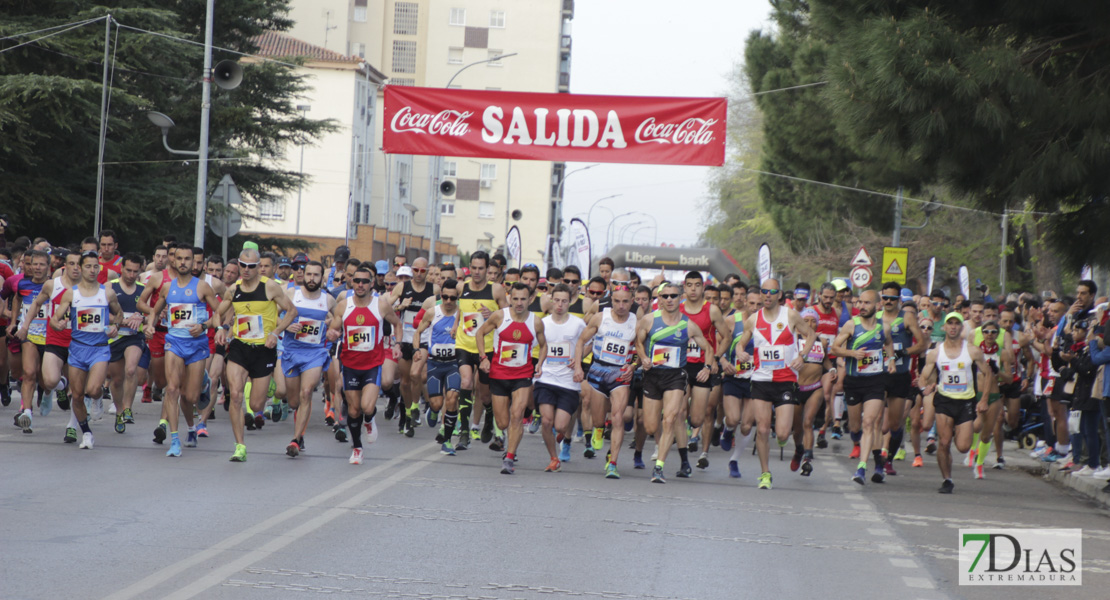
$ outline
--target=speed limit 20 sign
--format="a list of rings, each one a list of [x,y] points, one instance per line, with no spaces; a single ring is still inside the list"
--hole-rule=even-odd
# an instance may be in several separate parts
[[[858,288],[864,288],[870,285],[872,277],[871,270],[867,267],[863,266],[856,266],[850,273],[850,278],[854,286]]]

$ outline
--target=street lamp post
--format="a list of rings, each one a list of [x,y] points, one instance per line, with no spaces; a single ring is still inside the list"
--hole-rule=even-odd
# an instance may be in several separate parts
[[[558,209],[553,217],[554,223],[554,234],[551,240],[551,244],[552,248],[561,246],[561,233],[562,197],[563,186],[568,178],[576,173],[590,169],[599,165],[601,163],[594,163],[569,172],[565,173],[559,182],[554,196],[558,205]],[[549,261],[555,252],[548,252]],[[550,261],[546,266],[551,267]],[[587,222],[589,219],[589,215],[587,215]]]
[[[623,194],[614,194],[597,200],[592,204],[587,212],[587,217],[586,221],[587,229],[590,229],[592,225],[591,219],[592,211],[595,207],[603,201],[623,196]]]
[[[305,143],[302,141],[300,152],[299,182],[298,189],[296,224],[295,232],[299,237],[300,231],[300,227],[302,200],[304,164],[304,153]],[[307,112],[312,109],[310,105],[299,105],[295,108],[302,113],[302,118],[306,118]]]
[[[616,216],[610,223],[607,229],[606,238],[606,253],[609,249],[611,247],[610,243],[610,239],[612,231],[612,228],[616,221],[623,217],[638,214],[634,211],[630,211]]]
[[[645,222],[641,220],[642,221],[635,221],[631,223],[624,225],[620,230],[616,239],[617,244],[623,243],[623,239],[624,235],[630,227],[642,224]]]
[[[439,238],[440,214],[440,205],[442,198],[442,193],[439,188],[440,181],[442,177],[443,163],[444,156],[436,156],[434,162],[435,169],[433,177],[435,188],[429,217],[430,225],[429,263],[435,263],[437,254],[436,246]],[[458,69],[449,80],[444,89],[449,89],[455,78],[466,69],[481,64],[495,62],[505,57],[517,56],[516,52],[503,54],[468,64]]]

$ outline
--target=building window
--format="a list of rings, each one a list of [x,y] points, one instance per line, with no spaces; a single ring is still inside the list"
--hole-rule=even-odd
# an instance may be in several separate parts
[[[407,41],[393,40],[392,71],[396,73],[415,73],[416,65],[417,43],[414,41]]]
[[[360,58],[365,58],[365,45],[361,43],[355,42],[351,42],[350,47],[350,56],[356,56]]]
[[[407,163],[400,163],[398,166],[398,182],[397,182],[400,198],[404,200],[409,198],[409,189],[411,178],[411,165]]]
[[[284,200],[263,200],[259,202],[259,215],[261,219],[268,220],[284,220]]]
[[[355,0],[355,4],[351,19],[356,22],[367,22],[367,8],[368,0]]]
[[[496,179],[497,165],[492,163],[483,163],[481,166],[480,179],[485,180],[492,180]]]
[[[454,161],[445,161],[443,164],[443,177],[457,177],[457,163]]]
[[[466,26],[466,8],[450,8],[450,14],[449,25],[456,26]]]
[[[494,202],[479,202],[479,218],[486,219],[494,219]]]
[[[462,64],[463,60],[463,48],[459,47],[448,47],[448,64]]]
[[[398,2],[395,4],[394,25],[394,34],[401,35],[416,35],[418,26],[418,15],[419,5],[415,2]]]
[[[502,55],[504,51],[500,50],[490,49],[488,51],[488,58],[493,59]],[[489,66],[498,67],[503,66],[503,62],[500,60],[492,60],[486,64]]]
[[[389,84],[399,86],[415,86],[415,78],[390,78],[388,82]]]
[[[453,216],[455,213],[455,203],[452,201],[442,201],[440,205],[442,215]]]
[[[505,11],[499,10],[490,10],[490,17],[489,28],[505,28]]]

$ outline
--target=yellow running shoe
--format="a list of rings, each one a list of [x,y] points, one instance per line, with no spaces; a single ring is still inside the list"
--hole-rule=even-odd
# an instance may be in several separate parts
[[[765,489],[769,490],[772,489],[772,477],[770,472],[763,472],[759,477],[758,489]]]
[[[246,462],[247,458],[246,447],[242,444],[237,444],[234,452],[230,459],[231,462]]]

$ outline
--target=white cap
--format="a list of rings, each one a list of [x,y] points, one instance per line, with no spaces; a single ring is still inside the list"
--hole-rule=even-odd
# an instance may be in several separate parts
[[[408,266],[402,266],[398,268],[396,275],[399,277],[405,277],[403,276],[413,277],[413,273],[412,269]]]

